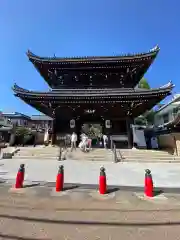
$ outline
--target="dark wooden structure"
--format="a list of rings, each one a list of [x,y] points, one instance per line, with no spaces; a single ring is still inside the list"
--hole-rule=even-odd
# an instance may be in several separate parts
[[[135,54],[129,54],[122,56],[98,57],[68,58],[60,58],[54,57],[50,58],[36,56],[28,50],[27,55],[29,59],[47,83],[52,90],[45,92],[31,91],[21,88],[15,84],[13,88],[15,95],[41,112],[53,118],[53,142],[55,142],[58,134],[75,132],[79,133],[83,123],[88,122],[102,123],[103,127],[103,132],[109,135],[123,135],[122,139],[127,139],[129,147],[132,147],[132,140],[130,124],[133,123],[133,119],[151,108],[171,93],[173,85],[170,83],[163,87],[149,90],[136,88],[137,84],[146,72],[158,54],[160,48],[156,47],[147,53]]]

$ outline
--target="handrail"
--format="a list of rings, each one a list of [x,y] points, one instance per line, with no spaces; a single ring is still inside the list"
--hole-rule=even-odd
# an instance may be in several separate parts
[[[123,158],[122,154],[119,148],[119,152],[120,160],[122,163]]]
[[[118,152],[119,153],[117,157],[117,152],[116,145],[113,141],[112,143],[112,149],[114,161],[116,163],[123,160],[123,158],[120,150],[119,148]]]
[[[117,163],[118,162],[116,148],[116,146],[113,142],[113,150],[114,156],[113,154],[114,158],[114,162]]]
[[[62,159],[62,147],[60,145],[59,149],[59,153],[58,160],[61,161]]]

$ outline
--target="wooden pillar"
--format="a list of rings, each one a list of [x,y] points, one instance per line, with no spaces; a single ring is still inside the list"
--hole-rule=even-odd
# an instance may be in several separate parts
[[[129,118],[127,118],[126,121],[127,132],[128,140],[128,148],[131,149],[133,148],[133,138],[131,124],[133,123],[133,119]]]
[[[52,139],[51,137],[52,141],[52,145],[54,145],[56,141],[56,119],[53,119],[52,124]]]

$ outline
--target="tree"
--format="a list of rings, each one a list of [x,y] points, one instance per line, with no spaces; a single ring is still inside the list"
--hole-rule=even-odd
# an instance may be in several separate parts
[[[23,136],[23,137],[27,135],[31,134],[31,130],[25,127],[22,127],[20,126],[16,128],[15,133],[17,136]]]
[[[135,124],[142,125],[146,125],[153,124],[154,120],[155,111],[152,109],[148,111],[147,111],[142,115],[136,118],[135,120]],[[147,89],[151,89],[149,84],[147,80],[143,77],[140,81],[138,85],[138,88]]]
[[[150,86],[147,80],[143,77],[140,81],[138,85],[138,88],[146,89],[150,89]]]
[[[134,124],[139,125],[143,126],[141,125],[147,125],[147,121],[145,117],[142,115],[140,115],[140,116],[134,119]]]
[[[88,135],[89,137],[94,138],[101,136],[102,132],[102,126],[99,124],[83,124],[82,128],[82,132]]]

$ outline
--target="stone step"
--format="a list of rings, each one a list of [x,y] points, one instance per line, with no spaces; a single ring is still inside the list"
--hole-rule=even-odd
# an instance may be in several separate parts
[[[116,150],[122,152],[120,153],[131,154],[138,154],[136,155],[145,154],[143,155],[153,154],[162,155],[160,154],[167,155],[171,155],[171,153],[167,152],[144,152],[129,150],[131,151],[123,151],[118,149]]]
[[[129,162],[144,163],[180,163],[180,160],[171,160],[173,159],[167,160],[160,160],[162,159],[158,160],[146,159],[127,159],[123,160],[119,160],[119,162]]]
[[[171,158],[167,159],[163,158],[159,159],[152,158],[144,159],[134,158],[128,159],[130,158],[123,159],[125,158],[122,159],[118,158],[118,160],[125,162],[131,161],[130,162],[132,161],[143,162],[149,161],[154,162],[161,162],[166,161],[164,162],[175,161],[180,161],[180,159],[175,159]]]
[[[107,158],[87,158],[83,159],[77,158],[70,158],[69,160],[83,161],[108,161],[112,162],[114,160],[110,158],[111,159]]]
[[[112,156],[112,154],[104,155],[83,155],[77,154],[71,155],[73,154],[68,154],[65,156],[73,158],[75,157],[84,158],[92,157],[97,158],[108,157]]]
[[[91,156],[93,155],[85,156],[71,155],[67,155],[67,158],[85,158],[83,159],[92,158],[107,158],[112,156],[114,155],[102,156]]]
[[[172,155],[172,153],[145,153],[141,152],[143,153],[130,152],[126,152],[120,151],[122,154],[126,154],[133,155],[131,154],[136,155],[147,155],[145,156],[152,155]],[[118,151],[118,150],[117,149],[117,151]]]
[[[134,155],[129,156],[125,155],[127,156],[122,155],[123,158],[129,158],[129,159],[133,158],[142,159],[147,158],[160,159],[164,158],[165,159],[169,159],[180,158],[177,156],[171,156],[173,155],[169,156],[155,156],[151,155],[147,156],[132,156]]]
[[[147,155],[141,154],[142,155],[138,154],[140,155],[136,154],[128,154],[120,153],[122,156],[131,157],[131,156],[136,157],[141,157],[139,158],[143,157],[147,158],[146,157],[148,158],[149,156],[160,157],[174,157],[177,155],[173,155],[169,154],[170,155],[164,154],[159,155],[157,154],[149,154]]]
[[[139,157],[140,156],[148,157],[149,156],[174,156],[174,154],[169,154],[171,153],[166,154],[165,152],[165,154],[161,153],[162,154],[150,153],[146,154],[145,152],[145,154],[143,153],[137,154],[139,153],[126,153],[120,152],[122,155],[131,156],[131,155]]]
[[[18,156],[23,156],[21,155],[26,156],[46,156],[59,155],[59,153],[50,153],[46,154],[48,153],[44,153],[38,154],[40,153],[36,154],[38,153],[19,153],[15,155]]]
[[[65,156],[72,158],[76,157],[81,158],[85,158],[92,157],[96,158],[109,157],[113,155],[68,155],[68,154]]]
[[[88,156],[84,158],[82,156],[81,158],[76,156],[71,156],[73,157],[69,157],[69,158],[73,159],[77,158],[75,159],[108,159],[108,157],[100,156],[102,157],[91,156]],[[110,156],[109,156],[110,159],[112,157]],[[68,155],[67,157],[68,158]]]
[[[126,149],[117,149],[115,150],[120,150],[122,152],[126,152],[141,153],[168,153],[168,151],[156,150],[150,150],[146,149],[140,150]]]
[[[43,153],[44,152],[48,153],[53,152],[57,152],[61,150],[58,149],[54,149],[46,151],[48,150],[45,150],[41,149],[43,150],[22,150],[21,148],[20,152],[34,152]]]
[[[58,156],[45,156],[41,157],[37,156],[25,156],[27,155],[21,156],[16,156],[16,155],[12,158],[15,159],[37,159],[35,160],[40,159],[58,159]]]

